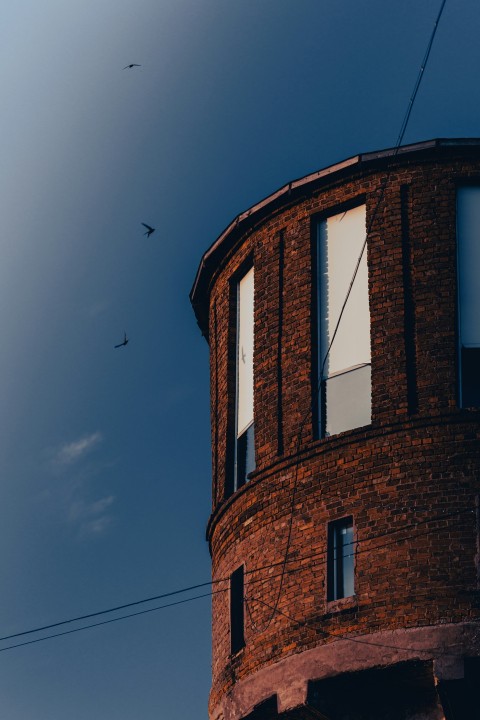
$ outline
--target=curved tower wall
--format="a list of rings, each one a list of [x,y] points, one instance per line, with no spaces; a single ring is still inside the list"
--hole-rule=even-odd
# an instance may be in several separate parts
[[[433,141],[399,149],[360,156],[286,186],[236,219],[203,257],[191,296],[198,321],[210,344],[213,477],[213,504],[207,532],[213,562],[213,678],[210,702],[211,719],[286,717],[365,718],[448,718],[447,704],[469,702],[468,695],[479,678],[479,546],[478,519],[480,410],[475,395],[475,347],[462,349],[460,307],[457,223],[477,222],[464,210],[457,212],[459,192],[470,187],[480,206],[480,141]],[[338,313],[329,283],[344,282],[361,252],[362,238],[337,257],[324,255],[329,218],[350,222],[354,208],[363,208],[368,235],[363,262],[364,297],[352,295],[352,315],[348,317],[348,301],[338,328],[321,303]],[[250,438],[236,430],[239,367],[248,360],[240,336],[239,281],[254,267],[253,338],[253,421]],[[344,321],[351,326],[345,336],[344,364],[354,365],[326,379],[336,338],[324,363],[325,344]],[[355,336],[355,324],[368,334],[370,354],[356,350],[363,341]],[[243,588],[231,587],[232,574],[242,568]],[[476,241],[463,240],[462,263]]]

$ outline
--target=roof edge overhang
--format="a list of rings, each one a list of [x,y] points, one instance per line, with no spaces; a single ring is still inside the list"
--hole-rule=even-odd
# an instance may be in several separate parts
[[[202,334],[208,339],[208,300],[212,277],[229,251],[234,247],[239,237],[272,212],[294,200],[298,202],[302,195],[306,194],[310,186],[338,180],[349,175],[358,170],[360,166],[364,166],[366,171],[379,169],[392,163],[392,159],[402,158],[406,156],[417,155],[419,160],[424,156],[443,149],[480,147],[480,138],[440,138],[392,148],[360,154],[339,162],[295,180],[291,181],[235,217],[233,221],[228,225],[204,254],[201,259],[190,294],[190,299]]]

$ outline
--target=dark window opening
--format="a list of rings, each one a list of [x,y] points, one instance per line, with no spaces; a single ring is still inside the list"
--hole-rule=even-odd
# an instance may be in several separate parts
[[[244,631],[244,567],[241,566],[232,573],[230,580],[230,620],[231,642],[231,653],[235,654],[245,646]]]
[[[473,348],[461,347],[461,368],[462,390],[462,407],[480,407],[480,348]]]
[[[249,473],[255,469],[254,434],[254,422],[237,438],[236,453],[236,489],[242,487],[247,481]]]
[[[329,601],[336,600],[354,595],[354,556],[353,523],[352,517],[348,517],[328,524],[327,577],[327,597]]]

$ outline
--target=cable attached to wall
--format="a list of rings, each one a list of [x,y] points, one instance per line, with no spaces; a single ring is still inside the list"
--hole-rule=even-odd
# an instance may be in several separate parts
[[[409,540],[428,536],[434,533],[440,533],[445,530],[450,530],[458,525],[447,524],[441,527],[429,528],[422,532],[412,533],[372,547],[365,547],[361,549],[356,549],[361,542],[362,545],[370,541],[395,534],[427,524],[446,520],[464,515],[476,516],[476,510],[470,509],[466,509],[459,511],[446,514],[421,521],[390,531],[347,543],[342,547],[346,548],[351,547],[351,554],[357,557],[362,554],[375,553],[383,549],[406,542]],[[304,561],[307,559],[319,558],[323,562],[329,550],[322,550],[315,553],[305,556],[296,557],[293,561],[295,561],[297,566],[299,561]],[[245,594],[244,600],[247,611],[253,629],[257,629],[249,603],[249,600],[257,601],[265,605],[267,604],[257,598],[252,597],[248,598]],[[246,583],[245,588],[250,588],[255,585],[268,582],[282,575],[281,574],[262,579],[251,580],[250,582]],[[305,570],[305,565],[290,570],[286,569],[284,575],[294,574]],[[250,573],[258,572],[258,570],[251,570]],[[315,563],[312,562],[308,567],[312,567]],[[279,609],[277,614],[284,614]],[[308,620],[304,622],[308,625]]]
[[[373,642],[341,633],[332,633],[321,628],[306,620],[300,620],[282,611],[277,608],[276,612],[290,621],[296,624],[300,627],[304,627],[317,633],[321,633],[327,638],[333,639],[337,642],[341,640],[363,645],[385,649],[389,649],[397,651],[406,652],[410,654],[415,653],[423,653],[431,656],[434,652],[436,657],[440,656],[451,657],[458,657],[458,653],[450,653],[447,651],[439,651],[438,648],[427,648],[423,649],[419,648],[385,644],[386,643]],[[257,598],[257,602],[271,609],[269,604]],[[478,624],[480,621],[479,619],[468,620],[469,623]]]
[[[212,590],[209,592],[175,601],[156,607],[130,613],[106,620],[63,631],[0,648],[0,652],[83,631],[138,616],[147,614],[190,602],[196,600],[214,596],[229,591],[230,578],[226,577],[195,585],[111,608],[53,623],[1,637],[0,641],[11,640],[87,619],[100,616],[145,603],[158,599],[170,597],[203,587],[225,583],[226,587]],[[344,547],[379,539],[428,524],[467,514],[472,514],[476,516],[476,510],[463,509],[439,515],[402,526],[393,530],[349,543]],[[404,542],[410,539],[428,535],[439,532],[445,529],[451,529],[452,524],[441,528],[430,528],[423,532],[409,535],[377,546],[356,551],[357,555],[362,553],[373,552],[391,545]],[[250,588],[260,583],[268,582],[281,576],[277,574],[267,578],[253,579],[245,586]],[[245,570],[247,575],[274,568],[281,563],[273,563],[251,570]],[[310,560],[314,558],[322,558],[326,553],[325,549],[302,557],[295,560]],[[289,575],[305,570],[304,566],[285,570]],[[250,615],[250,609],[247,604],[247,611]]]
[[[230,576],[194,585],[105,609],[11,634],[0,637],[0,642],[38,633],[47,630],[116,612],[160,599],[164,599],[209,586],[217,586],[222,583],[226,583],[226,587],[203,594],[184,599],[143,611],[132,613],[115,618],[114,621],[120,620],[188,602],[227,591],[229,590]],[[476,511],[468,509],[453,511],[408,524],[381,534],[373,535],[363,539],[362,543],[383,538],[390,535],[414,529],[424,525],[472,513],[476,515]],[[413,537],[418,537],[420,534],[412,535],[377,546],[358,551],[356,553],[371,552],[398,542],[402,542]],[[246,576],[277,567],[280,562],[266,564],[253,570],[245,570]],[[325,556],[326,551],[322,550],[310,554],[301,556],[300,560],[308,560]],[[249,587],[281,576],[275,575],[268,578],[253,579],[248,583]],[[107,623],[101,622],[75,629],[75,632]],[[431,528],[421,535],[425,535],[439,531],[443,528]],[[69,632],[46,636],[44,639],[69,634]],[[361,542],[357,540],[349,544],[353,546]],[[296,573],[297,569],[287,570],[288,573]],[[10,648],[0,648],[1,651]]]

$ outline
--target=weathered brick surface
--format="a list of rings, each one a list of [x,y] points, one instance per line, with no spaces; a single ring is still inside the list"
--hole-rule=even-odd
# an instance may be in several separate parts
[[[239,227],[229,252],[211,275],[208,301],[211,372],[213,475],[213,507],[208,529],[214,580],[228,579],[214,586],[213,607],[213,677],[211,709],[243,678],[290,655],[333,640],[331,635],[362,634],[479,619],[478,532],[474,507],[480,476],[480,411],[458,408],[455,204],[456,184],[480,177],[479,149],[452,148],[389,159],[390,172],[383,199],[374,219],[368,242],[372,362],[372,426],[316,440],[312,420],[313,373],[312,331],[312,218],[364,197],[369,225],[387,170],[385,162],[356,167],[309,185],[302,193],[286,197]],[[255,266],[255,424],[257,468],[247,485],[226,500],[227,449],[234,411],[234,307],[230,280],[250,256]],[[327,523],[352,514],[356,544],[354,597],[330,604],[326,599],[326,555]],[[228,576],[243,562],[246,570],[246,647],[234,657],[230,656]],[[278,593],[295,489],[291,541],[279,600]],[[407,383],[415,392],[415,412],[407,397]],[[406,298],[411,302],[412,315],[406,324]],[[408,336],[413,349],[413,358],[407,359]],[[269,619],[278,599],[278,611]]]

